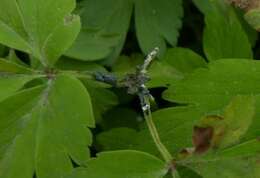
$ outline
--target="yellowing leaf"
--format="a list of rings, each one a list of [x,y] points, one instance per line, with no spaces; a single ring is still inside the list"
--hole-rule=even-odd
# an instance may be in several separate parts
[[[185,166],[195,171],[199,174],[204,178],[217,178],[221,177],[236,178],[243,178],[247,177],[252,178],[258,178],[260,175],[259,169],[260,147],[260,142],[255,139],[242,143],[238,145],[222,150],[218,150],[217,152],[212,152],[205,155],[196,155],[184,160],[178,161],[179,165]]]
[[[200,108],[203,113],[209,113],[212,115],[217,115],[222,113],[224,108],[234,96],[241,95],[251,95],[255,96],[256,108],[260,107],[259,106],[260,102],[259,94],[260,90],[260,85],[258,84],[260,80],[260,63],[257,61],[251,60],[223,59],[212,62],[209,64],[207,69],[199,69],[184,79],[180,81],[176,81],[164,94],[164,98],[174,102],[187,103],[191,105],[195,105]],[[256,109],[254,118],[246,135],[247,138],[253,138],[260,134],[258,127],[260,112]]]
[[[217,149],[224,148],[239,142],[241,138],[245,135],[252,122],[254,116],[255,104],[255,98],[251,96],[235,96],[231,101],[229,105],[225,108],[223,116],[211,116],[209,115],[203,118],[194,128],[193,141],[196,147],[195,152],[199,153],[203,153],[207,151],[211,147]]]

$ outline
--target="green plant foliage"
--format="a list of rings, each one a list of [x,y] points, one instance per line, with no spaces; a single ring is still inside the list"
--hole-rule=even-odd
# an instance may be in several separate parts
[[[102,59],[114,53],[119,53],[123,46],[129,26],[132,12],[134,8],[136,33],[139,43],[139,45],[145,54],[149,53],[155,46],[159,47],[162,54],[166,51],[166,42],[174,46],[177,44],[178,31],[181,26],[181,19],[183,15],[183,11],[181,5],[181,0],[177,0],[173,1],[169,0],[163,0],[163,2],[158,2],[155,0],[150,1],[148,0],[123,0],[125,1],[117,0],[108,0],[104,1],[100,0],[86,0],[81,3],[79,13],[82,19],[83,27],[78,38],[66,55],[83,60],[97,60]],[[98,15],[95,13],[98,11]]]
[[[10,60],[9,61],[22,66],[26,68],[27,71],[29,66],[27,65],[29,64],[27,64],[22,61],[21,60],[17,55],[14,49],[10,49],[8,55],[7,57],[6,55],[6,59]]]
[[[104,119],[101,125],[104,129],[108,129],[122,127],[127,127],[135,129],[138,129],[139,127],[139,120],[143,117],[134,110],[124,107],[114,107],[105,113]],[[123,118],[122,120],[122,116],[124,116]]]
[[[1,158],[1,172],[0,177],[14,177],[21,176],[25,178],[29,178],[35,170],[38,177],[57,177],[69,172],[72,168],[72,164],[70,160],[69,156],[80,165],[84,165],[89,157],[87,148],[91,143],[91,135],[86,126],[93,127],[94,123],[89,95],[84,87],[77,79],[64,75],[60,75],[54,81],[50,81],[43,87],[26,90],[5,100],[1,104],[1,135],[6,135],[0,141],[2,146],[0,158]],[[8,132],[4,132],[7,128],[12,131]],[[51,169],[54,165],[57,169]],[[14,108],[16,108],[16,112],[13,113]],[[72,118],[75,122],[70,122]],[[20,175],[21,170],[24,174]],[[69,104],[74,102],[74,105]]]
[[[4,46],[0,44],[0,57],[4,57],[6,49],[5,46]]]
[[[236,19],[238,18],[245,32],[246,32],[250,42],[251,42],[252,46],[254,46],[258,37],[258,33],[253,29],[250,26],[244,19],[244,15],[240,10],[234,9],[235,11],[235,16],[234,13],[230,8],[228,8],[230,12],[226,13],[215,13],[216,15],[221,16],[222,16],[223,19],[228,16],[230,20],[229,20],[230,22],[234,21],[234,22],[238,21]],[[212,11],[214,11],[214,6],[220,2],[224,2],[220,0],[213,0],[215,1],[207,0],[203,1],[197,0],[193,0],[193,1],[196,6],[204,15],[211,14],[212,14]],[[228,22],[224,25],[229,26],[230,30],[232,28],[231,25],[237,26],[239,29],[239,23],[234,24],[232,23],[228,23]],[[215,9],[216,11],[221,10],[219,9]],[[232,41],[231,37],[229,40]],[[219,22],[219,26],[220,24],[222,22]],[[223,5],[222,3],[222,7],[223,9]],[[225,37],[229,37],[228,35]],[[238,39],[242,41],[240,38]],[[226,6],[225,4],[224,7]],[[215,24],[217,24],[216,22]]]
[[[27,68],[23,66],[17,64],[13,62],[8,61],[4,59],[1,59],[0,57],[0,67],[1,73],[5,73],[7,75],[11,73],[18,74],[28,74],[26,75],[32,74],[35,72],[29,68]]]
[[[174,107],[160,110],[153,113],[153,119],[156,126],[163,142],[172,153],[177,153],[181,151],[184,147],[188,147],[192,146],[192,139],[191,141],[193,127],[201,117],[201,113],[196,108],[192,107]],[[159,153],[154,144],[147,128],[140,131],[139,132],[133,129],[129,128],[114,128],[97,136],[97,141],[100,146],[105,150],[126,149],[135,149],[148,152],[157,156],[159,156]]]
[[[167,63],[167,61],[163,60],[162,61],[154,61],[149,70],[150,75],[153,79],[148,83],[149,87],[167,86],[167,85],[171,83],[172,80],[178,80],[182,78],[183,78],[183,74]],[[121,77],[130,72],[134,72],[136,70],[136,66],[142,64],[143,59],[143,55],[137,54],[130,57],[125,56],[121,56],[118,61],[115,65],[116,66],[112,68],[114,73],[118,76]],[[164,78],[161,77],[162,73],[164,74]]]
[[[161,178],[167,173],[167,169],[165,163],[160,160],[148,154],[140,152],[134,151],[115,151],[113,152],[106,152],[100,153],[96,159],[93,159],[88,162],[88,167],[85,169],[76,169],[72,175],[68,178],[85,178],[83,177],[98,178],[104,177],[111,178],[119,178],[123,176],[121,175],[125,175],[131,178],[141,177],[144,178]]]
[[[211,4],[210,10],[205,10],[205,19],[206,27],[204,31],[203,40],[203,48],[208,60],[215,60],[223,58],[246,58],[250,59],[253,56],[249,39],[234,10],[230,7],[222,4],[223,2],[221,3],[215,3],[215,6]],[[226,28],[218,28],[223,26]]]
[[[205,60],[201,56],[189,49],[181,48],[173,48],[169,50],[168,50],[163,60],[164,61],[165,61],[182,73],[185,74],[189,73],[198,68],[206,67],[207,64]]]
[[[180,18],[182,17],[183,13],[181,6],[181,0],[177,0],[173,1],[169,0],[165,0],[160,2],[155,0],[147,1],[149,0],[135,0],[135,17],[137,37],[138,37],[140,47],[145,54],[149,53],[154,47],[154,46],[158,46],[160,48],[162,55],[166,49],[166,45],[165,41],[166,41],[173,46],[176,45],[177,41],[178,34],[178,30],[181,26]],[[166,15],[169,18],[165,19]]]
[[[230,104],[226,106],[223,115],[223,120],[215,120],[208,117],[201,120],[193,113],[189,113],[189,118],[184,118],[187,113],[187,108],[179,109],[179,119],[177,115],[176,109],[170,109],[154,113],[153,117],[161,135],[163,141],[170,149],[170,146],[175,147],[174,152],[177,153],[181,151],[181,148],[187,148],[191,147],[192,130],[194,126],[207,127],[214,127],[214,136],[211,141],[211,146],[214,150],[205,155],[195,155],[186,159],[179,161],[179,164],[193,169],[204,177],[213,177],[229,175],[242,177],[249,173],[247,169],[251,169],[253,177],[257,177],[257,158],[260,148],[260,143],[255,139],[251,139],[247,141],[243,141],[243,136],[248,132],[249,125],[251,125],[254,114],[254,97],[250,96],[237,96],[231,100]],[[139,133],[131,129],[123,128],[118,128],[110,131],[99,136],[98,140],[105,145],[104,149],[110,150],[117,149],[137,149],[153,153],[153,154],[158,155],[155,147],[152,147],[152,142],[149,143],[149,135],[148,131]],[[238,164],[236,165],[230,164],[234,161]],[[223,173],[218,171],[224,169]],[[133,136],[136,140],[132,141]],[[232,148],[228,147],[233,144]],[[250,162],[245,162],[246,159]],[[170,112],[171,110],[176,112]],[[124,143],[124,138],[126,139]]]
[[[259,135],[257,123],[258,121],[258,111],[252,121],[250,120],[254,115],[253,102],[252,98],[238,97],[227,107],[225,113],[222,109],[230,100],[234,96],[240,94],[257,95],[258,91],[257,86],[252,84],[258,80],[258,62],[246,60],[237,61],[236,59],[219,60],[210,64],[209,68],[199,69],[184,79],[176,82],[166,91],[165,96],[168,99],[173,98],[174,101],[196,105],[196,107],[180,108],[171,108],[153,113],[153,117],[161,137],[166,146],[174,153],[178,153],[183,147],[191,147],[192,130],[194,126],[205,113],[212,115],[220,114],[224,113],[225,122],[219,125],[218,123],[212,123],[221,132],[226,129],[227,136],[222,139],[222,146],[229,145],[231,140],[233,144],[239,140],[250,140]],[[103,149],[111,150],[116,149],[136,149],[152,153],[158,156],[158,152],[149,138],[149,134],[148,130],[143,130],[138,132],[128,128],[118,128],[109,131],[98,136],[99,145],[103,145]],[[111,141],[112,138],[117,138],[116,141]],[[256,103],[258,103],[258,97],[256,97]],[[129,141],[124,142],[123,138]],[[244,81],[243,77],[248,79]],[[131,138],[134,134],[134,139]]]
[[[188,1],[174,0],[57,0],[1,0],[0,5],[0,178],[219,178],[260,178],[260,128],[259,124],[260,120],[260,61],[252,59],[259,57],[260,51],[257,31],[259,18],[258,10],[259,2],[255,0],[254,7],[244,1],[226,0],[194,0]]]
[[[79,31],[80,27],[80,20],[78,16],[72,15],[70,13],[75,7],[75,0],[57,0],[54,4],[52,0],[37,1],[37,4],[32,0],[2,0],[0,8],[0,42],[10,47],[27,52],[32,54],[41,61],[44,66],[53,65],[65,50],[71,45]]]
[[[183,79],[184,75],[192,71],[197,68],[206,67],[206,63],[204,59],[200,56],[191,50],[182,48],[172,48],[167,51],[164,57],[160,60],[153,62],[149,70],[149,74],[152,79],[148,84],[149,87],[167,86],[172,83],[172,81]],[[141,64],[143,60],[143,55],[136,54],[129,57],[125,56],[121,56],[115,64],[115,65],[112,69],[118,76],[122,76],[130,72],[135,71],[136,67]]]
[[[204,14],[210,13],[214,7],[212,4],[212,1],[208,0],[203,1],[197,0],[192,0],[195,6]]]
[[[33,73],[34,72],[29,69],[7,61],[3,59],[0,59],[0,71],[1,69],[0,78],[0,101],[1,101],[9,96],[13,94],[20,89],[28,82],[38,77],[36,76],[38,75],[29,75]]]
[[[207,69],[205,68],[197,70],[183,80],[177,81],[164,93],[164,98],[168,100],[183,103],[188,103],[198,105],[203,109],[213,110],[217,110],[229,101],[232,96],[240,94],[250,94],[257,95],[259,90],[258,85],[254,84],[259,80],[258,75],[260,71],[260,67],[258,67],[260,64],[258,61],[248,60],[227,59],[223,59],[210,63]]]
[[[102,113],[103,115],[106,111],[115,106],[118,104],[118,99],[116,95],[112,92],[109,90],[105,88],[102,88],[94,83],[95,82],[87,81],[82,82],[84,83],[92,99],[93,109],[93,110],[95,117],[96,122],[100,122],[102,119]]]
[[[210,143],[212,147],[221,148],[226,147],[235,143],[239,141],[241,137],[242,136],[246,133],[250,125],[251,125],[254,114],[255,106],[254,98],[252,97],[246,97],[238,96],[233,99],[232,99],[230,104],[226,107],[224,112],[223,117],[209,116],[203,119],[199,125],[198,127],[202,128],[206,128],[210,127],[214,129],[214,133],[213,134],[211,143]]]
[[[92,71],[101,72],[107,72],[107,70],[102,66],[98,64],[90,62],[86,62],[77,60],[73,60],[72,58],[67,58],[69,57],[62,56],[57,62],[55,65],[56,68],[60,70],[68,71],[75,70],[73,71],[88,72]]]
[[[23,75],[15,75],[11,76],[5,75],[1,75],[0,80],[0,101],[1,101],[9,96],[13,94],[24,86],[25,84],[35,78],[33,76]]]
[[[82,28],[80,33],[77,39],[72,47],[67,51],[67,55],[78,59],[85,60],[95,60],[104,58],[111,54],[115,49],[117,45],[119,45],[121,40],[125,41],[127,30],[129,25],[132,9],[133,8],[131,0],[120,1],[122,0],[109,0],[103,1],[90,0],[81,2],[80,13],[82,21]],[[98,14],[95,12],[99,12]]]
[[[223,176],[227,176],[237,178],[250,177],[255,178],[259,177],[259,167],[257,161],[259,159],[259,155],[258,155],[260,147],[259,146],[259,141],[253,140],[230,148],[222,150],[218,152],[214,153],[210,153],[206,155],[202,156],[195,156],[187,160],[182,161],[181,164],[184,164],[189,167],[197,171],[204,178],[215,178]]]
[[[100,133],[102,134],[97,135],[96,142],[96,146],[98,150],[103,150],[107,151],[116,150],[126,149],[139,150],[141,151],[142,149],[138,148],[137,149],[137,145],[136,140],[138,136],[139,138],[139,134],[135,129],[126,127],[117,127],[119,128],[114,128],[108,131],[104,132]],[[152,146],[152,151],[149,153],[153,153],[158,154],[157,150],[155,148],[153,144]],[[143,149],[143,152],[144,151],[148,152],[147,150]],[[146,145],[147,145],[147,143],[143,144]]]
[[[259,159],[260,142],[256,139],[252,139],[244,142],[239,142],[241,136],[245,134],[250,124],[253,117],[254,103],[252,96],[239,96],[234,98],[226,108],[223,116],[223,120],[216,120],[211,118],[207,118],[201,121],[200,127],[209,128],[213,128],[213,134],[210,141],[210,146],[213,150],[203,155],[200,153],[195,154],[188,158],[181,161],[180,160],[180,164],[186,166],[193,169],[206,178],[212,178],[221,176],[240,177],[244,177],[250,175],[250,177],[254,178],[259,176],[259,172],[257,160]],[[196,139],[195,144],[196,150],[204,144],[208,142],[208,140],[203,140],[207,137],[203,137],[202,133],[195,133],[201,139]],[[198,142],[201,145],[196,145]]]

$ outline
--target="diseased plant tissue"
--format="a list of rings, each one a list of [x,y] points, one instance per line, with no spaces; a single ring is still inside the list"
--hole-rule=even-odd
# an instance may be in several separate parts
[[[73,0],[0,0],[0,178],[220,178],[260,178],[260,172],[260,96],[260,62],[258,62],[260,49],[258,33],[260,29],[260,0],[194,0],[190,1],[178,0]]]

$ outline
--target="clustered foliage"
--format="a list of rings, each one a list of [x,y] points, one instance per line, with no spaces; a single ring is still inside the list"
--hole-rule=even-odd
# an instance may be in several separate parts
[[[260,62],[258,62],[260,48],[257,31],[260,27],[260,11],[259,0],[98,0],[0,0],[0,165],[0,178],[171,178],[260,178],[260,172],[260,83]],[[150,64],[155,55],[159,56]]]

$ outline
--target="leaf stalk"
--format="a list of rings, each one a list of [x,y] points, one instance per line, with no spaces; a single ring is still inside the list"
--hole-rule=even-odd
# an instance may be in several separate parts
[[[145,109],[143,106],[143,112],[145,120],[149,130],[150,134],[151,135],[156,146],[159,151],[164,159],[167,163],[171,163],[173,159],[172,155],[170,153],[163,143],[162,142],[159,135],[158,131],[153,121],[150,106],[149,97],[145,96],[145,98],[144,98],[147,105]],[[140,100],[142,100],[141,98]]]

